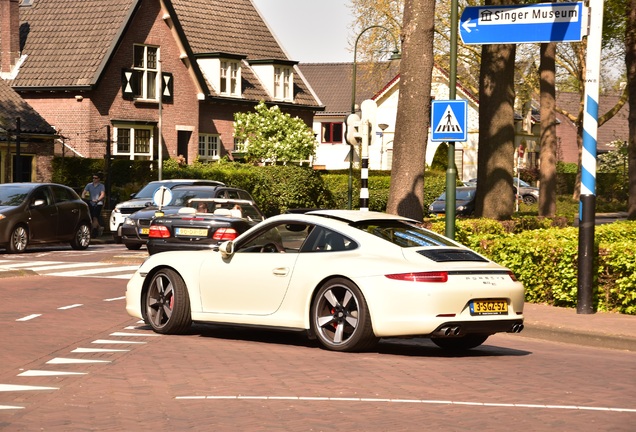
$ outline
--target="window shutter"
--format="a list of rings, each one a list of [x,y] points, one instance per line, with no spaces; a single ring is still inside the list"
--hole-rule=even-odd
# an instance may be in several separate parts
[[[138,89],[134,88],[137,86],[138,80],[134,78],[136,78],[137,71],[130,69],[122,68],[122,98],[125,100],[134,100],[135,95],[138,94]]]
[[[162,86],[161,95],[163,103],[173,103],[173,74],[171,73],[162,72]]]

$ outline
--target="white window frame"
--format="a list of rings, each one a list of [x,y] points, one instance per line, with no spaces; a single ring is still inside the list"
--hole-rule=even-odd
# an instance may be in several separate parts
[[[247,142],[238,138],[234,137],[234,147],[233,151],[236,152],[243,153],[247,151]]]
[[[293,72],[291,67],[283,66],[275,66],[274,71],[274,98],[279,100],[292,101],[293,99]]]
[[[130,160],[141,159],[153,159],[154,153],[154,125],[115,124],[113,134],[113,155],[118,156],[128,156]],[[143,147],[147,147],[147,151],[139,151],[139,145],[136,145],[137,138],[141,138],[142,133],[144,134],[149,134],[148,141]],[[120,140],[120,138],[124,138],[123,129],[128,131],[127,143],[128,149],[126,150],[122,150]]]
[[[212,134],[200,133],[198,137],[198,153],[199,159],[203,161],[216,160],[220,159],[220,136],[216,134]]]
[[[221,95],[241,97],[241,67],[239,61],[227,60],[221,60],[220,65],[220,83],[219,92]]]
[[[136,100],[158,101],[160,90],[159,64],[160,60],[160,51],[158,46],[134,44],[133,49],[133,70],[138,71],[138,88],[139,94],[134,96]],[[141,64],[136,64],[137,54],[139,48],[143,48],[143,60]],[[150,63],[151,58],[149,54],[150,49],[155,52],[155,57],[154,65]],[[154,82],[151,81],[154,77]]]

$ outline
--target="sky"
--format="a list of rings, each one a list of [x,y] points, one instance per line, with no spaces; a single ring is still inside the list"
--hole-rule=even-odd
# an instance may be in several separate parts
[[[353,54],[349,49],[348,37],[351,31],[350,26],[353,20],[348,0],[252,0],[291,59],[303,63],[353,62]]]

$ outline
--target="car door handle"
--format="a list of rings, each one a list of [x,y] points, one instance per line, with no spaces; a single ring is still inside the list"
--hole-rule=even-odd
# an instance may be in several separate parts
[[[276,276],[285,276],[288,274],[289,270],[288,268],[276,268],[273,270],[273,274]]]

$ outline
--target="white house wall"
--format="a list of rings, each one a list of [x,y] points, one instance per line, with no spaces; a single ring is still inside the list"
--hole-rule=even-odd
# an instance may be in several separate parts
[[[376,121],[376,131],[378,132],[369,148],[369,170],[391,170],[390,160],[395,132],[395,124],[399,95],[399,79],[375,99],[377,104]],[[468,100],[468,141],[464,143],[457,142],[455,146],[457,151],[462,150],[462,167],[460,175],[464,181],[477,176],[478,119],[478,104],[458,89],[457,98]],[[350,147],[343,140],[343,144],[322,144],[318,143],[316,156],[313,163],[328,170],[345,169],[349,167],[348,156]],[[432,82],[431,95],[437,100],[449,100],[449,89],[446,76],[435,69]],[[341,122],[343,117],[314,116],[313,130],[318,140],[320,140],[322,122]],[[440,143],[430,141],[430,128],[426,154],[426,164],[431,165],[435,153]],[[387,124],[388,126],[382,135],[378,124]],[[359,161],[359,149],[356,149],[355,162]],[[421,119],[429,124],[431,119]]]

